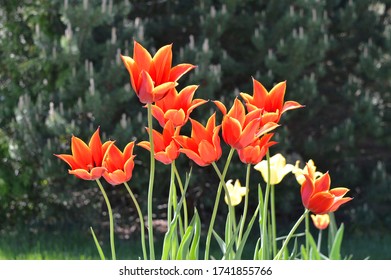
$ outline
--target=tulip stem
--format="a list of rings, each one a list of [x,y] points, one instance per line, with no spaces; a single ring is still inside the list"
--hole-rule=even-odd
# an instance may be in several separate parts
[[[322,235],[322,230],[319,230],[318,240],[317,245],[317,249],[320,254],[321,245]]]
[[[154,149],[153,134],[152,111],[152,106],[150,102],[147,105],[148,124],[148,128],[150,147],[150,176],[149,180],[147,208],[148,224],[148,236],[149,240],[150,258],[151,260],[155,260],[154,245],[153,222],[153,207],[152,209],[153,203],[153,190],[154,184],[155,166]]]
[[[270,190],[271,186],[270,181],[271,174],[270,159],[270,154],[268,149],[266,154],[267,166],[267,182],[265,194],[264,205],[262,215],[262,237],[261,241],[262,255],[262,260],[268,259],[269,253],[266,247],[268,242],[267,239],[267,222],[268,202],[270,194]]]
[[[114,237],[114,226],[113,215],[111,205],[103,186],[102,185],[99,179],[96,179],[96,181],[105,200],[108,211],[109,221],[110,241],[111,250],[112,256],[112,260],[116,260],[115,244]]]
[[[178,185],[181,192],[181,196],[185,197],[184,198],[183,203],[184,224],[184,230],[186,230],[188,226],[188,213],[187,208],[186,197],[184,193],[184,188],[179,174],[174,161],[173,160],[174,172],[177,179]]]
[[[281,255],[284,251],[293,235],[300,224],[305,218],[305,217],[309,212],[309,210],[307,208],[302,215],[300,217],[292,228],[284,242],[281,248],[273,260],[279,260],[281,257]]]
[[[277,244],[276,237],[277,239],[276,232],[276,224],[275,205],[275,185],[271,185],[271,198],[270,196],[271,202],[271,215],[272,233],[273,252],[273,255],[274,257],[277,252]]]
[[[147,260],[147,255],[145,241],[145,233],[144,218],[139,205],[135,196],[131,189],[127,183],[128,182],[124,182],[124,184],[129,194],[130,195],[135,206],[139,217],[140,222],[141,234],[141,239],[143,255],[144,260]]]
[[[228,156],[223,170],[222,177],[223,180],[220,179],[220,181],[217,192],[214,206],[210,222],[209,227],[207,234],[206,242],[204,259],[207,260],[209,259],[209,252],[210,248],[211,238],[213,231],[214,224],[217,213],[220,198],[223,184],[220,182],[224,181],[227,171],[235,149],[231,147],[231,149]]]
[[[238,245],[237,243],[238,247],[241,241],[245,223],[246,218],[248,209],[248,203],[249,189],[249,185],[251,168],[251,164],[247,164],[246,175],[246,184],[245,182],[246,192],[245,196],[244,205],[242,219],[240,226],[238,241]]]
[[[310,228],[309,217],[309,212],[307,212],[305,219],[305,228],[306,244],[306,249],[308,253],[309,251],[309,237],[310,233],[309,228]]]

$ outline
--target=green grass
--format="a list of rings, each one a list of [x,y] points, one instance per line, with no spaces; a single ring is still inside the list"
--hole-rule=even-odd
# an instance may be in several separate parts
[[[14,235],[8,234],[4,234],[0,235],[0,260],[95,260],[99,259],[99,255],[96,249],[92,238],[88,233],[73,232],[71,233],[60,233],[28,234],[27,235],[19,234]],[[363,235],[357,236],[347,234],[344,238],[342,245],[342,255],[358,260],[367,258],[376,260],[379,259],[391,259],[391,233],[375,236],[367,236]],[[117,259],[138,259],[142,256],[139,235],[135,234],[131,239],[123,240],[116,238],[116,243]],[[108,236],[98,236],[98,240],[104,241],[101,245],[108,260],[110,256],[109,240]],[[249,242],[248,251],[243,253],[246,259],[251,259],[253,247],[250,239]],[[217,257],[221,255],[217,246],[211,249],[211,253]],[[156,244],[157,256],[162,244]]]

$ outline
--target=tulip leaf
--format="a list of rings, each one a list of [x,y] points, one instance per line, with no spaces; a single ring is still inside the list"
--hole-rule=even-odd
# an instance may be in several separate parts
[[[255,248],[253,258],[253,260],[257,260],[261,259],[259,257],[259,250],[260,242],[260,238],[258,238]]]
[[[328,228],[328,248],[329,254],[331,253],[332,245],[334,244],[335,238],[337,231],[337,226],[334,213],[329,213],[330,221]]]
[[[161,259],[164,260],[168,260],[172,247],[172,243],[173,237],[177,236],[176,235],[176,232],[178,221],[180,215],[181,207],[182,207],[186,192],[189,185],[190,178],[191,174],[191,170],[190,169],[190,173],[186,175],[186,180],[183,193],[175,211],[174,216],[170,224],[169,229],[166,233],[164,238],[163,245],[162,255]],[[175,256],[174,254],[172,257]]]
[[[235,259],[238,260],[242,259],[241,258],[242,252],[245,245],[248,237],[250,233],[256,218],[259,210],[259,208],[257,208],[254,212],[254,213],[251,219],[243,236],[236,253],[235,255]]]
[[[301,258],[302,260],[306,260],[310,259],[308,257],[308,253],[304,245],[301,245]]]
[[[95,234],[92,227],[90,227],[91,232],[95,243],[97,249],[100,256],[101,260],[105,260],[105,257],[103,251]]]
[[[226,245],[223,239],[213,230],[213,234],[219,246],[222,253],[225,254],[226,250]]]
[[[191,221],[184,234],[178,249],[178,252],[176,256],[176,260],[182,260],[186,259],[189,251],[189,247],[194,233],[193,229],[195,228],[195,217],[194,215]]]
[[[201,231],[201,223],[200,218],[196,209],[195,208],[194,216],[195,220],[194,227],[194,235],[192,243],[190,248],[189,257],[190,260],[197,260],[198,258],[199,251],[199,247]]]
[[[307,233],[307,236],[309,243],[310,248],[309,253],[309,259],[314,260],[320,260],[321,258],[318,250],[317,245],[311,233]]]
[[[341,225],[337,232],[335,236],[334,242],[331,248],[330,254],[329,256],[330,260],[339,260],[341,259],[341,255],[340,250],[342,242],[344,230],[344,224],[341,224]]]

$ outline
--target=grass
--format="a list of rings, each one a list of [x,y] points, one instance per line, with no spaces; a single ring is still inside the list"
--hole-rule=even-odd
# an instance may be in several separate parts
[[[19,234],[14,235],[8,234],[4,234],[0,235],[0,260],[99,260],[99,255],[94,244],[92,237],[87,233],[74,232],[63,234],[65,233],[48,233],[41,234],[29,234],[25,235]],[[376,260],[381,259],[391,259],[391,233],[375,236],[355,235],[345,235],[342,245],[342,254],[352,259],[360,260],[368,258]],[[116,238],[117,259],[138,259],[142,257],[139,237],[136,233],[131,239],[123,240]],[[110,259],[109,237],[102,237],[98,235],[98,239],[105,241],[102,246],[107,259]],[[253,246],[251,246],[251,241],[249,241],[248,252],[244,252],[245,258],[251,258]],[[217,247],[211,249],[212,255],[221,256]],[[156,249],[162,248],[160,244],[157,244]],[[159,255],[158,249],[156,254]]]

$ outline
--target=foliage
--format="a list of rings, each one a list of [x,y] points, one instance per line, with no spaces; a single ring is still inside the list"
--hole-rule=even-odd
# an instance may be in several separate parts
[[[389,209],[390,165],[390,93],[391,59],[389,53],[391,47],[390,4],[385,1],[320,0],[272,1],[239,0],[219,1],[116,1],[26,0],[22,1],[2,1],[0,8],[0,128],[0,208],[0,227],[22,223],[35,228],[57,224],[81,223],[94,217],[95,209],[103,208],[97,189],[75,180],[63,172],[64,166],[51,154],[69,150],[69,135],[76,134],[85,140],[99,125],[104,133],[103,139],[114,138],[121,147],[130,140],[147,138],[144,128],[147,112],[134,109],[141,106],[130,88],[127,74],[118,55],[130,53],[134,38],[150,49],[174,42],[175,57],[199,66],[189,77],[189,82],[201,85],[196,94],[198,98],[230,100],[240,92],[251,92],[251,76],[261,81],[268,89],[283,79],[287,79],[287,99],[298,101],[308,107],[283,118],[285,125],[276,135],[277,145],[271,149],[290,154],[291,164],[298,158],[305,162],[311,156],[323,170],[329,169],[334,174],[335,186],[342,182],[353,190],[352,210],[344,214],[358,227],[375,223],[386,229],[390,223],[380,215]],[[195,185],[189,191],[189,210],[196,204],[200,216],[210,212],[212,200],[204,199],[218,180],[208,176],[212,169],[194,170]],[[136,153],[135,192],[139,195],[145,195],[147,154],[140,149]],[[116,219],[124,219],[129,212],[134,213],[125,202],[123,190],[110,189],[109,195],[118,207]],[[194,111],[191,116],[201,121],[213,107],[209,104]],[[167,169],[159,168],[158,178],[168,183]],[[301,206],[288,204],[281,212],[289,214]],[[156,188],[156,197],[168,196],[168,190]],[[293,197],[289,189],[282,189],[279,196]],[[237,166],[232,166],[232,172],[242,174]],[[178,165],[188,164],[179,160]]]

